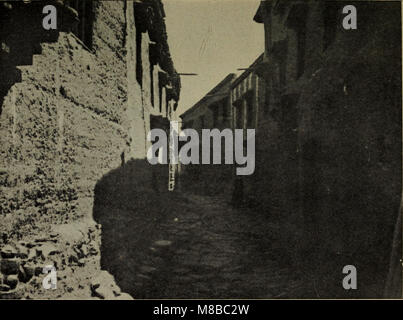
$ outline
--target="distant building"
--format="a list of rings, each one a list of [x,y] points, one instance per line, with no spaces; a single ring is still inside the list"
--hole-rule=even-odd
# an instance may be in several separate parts
[[[236,78],[235,74],[229,74],[216,86],[211,90],[199,101],[193,106],[182,114],[180,115],[183,125],[183,129],[188,128],[192,128],[197,130],[215,128],[221,129],[224,128],[231,128],[232,112],[230,101],[230,88],[232,81]]]
[[[263,62],[263,54],[261,54],[247,70],[234,80],[231,86],[231,101],[233,120],[233,129],[255,129],[255,133],[260,131],[259,127],[261,120],[264,123],[265,112],[264,114],[266,88],[264,79],[258,76],[256,72],[256,67]],[[247,176],[239,176],[235,178],[235,182],[233,199],[236,203],[249,202],[253,199],[255,194],[253,180],[254,182],[254,174]],[[246,146],[246,134],[244,131],[244,146]],[[255,144],[257,148],[261,147],[265,148],[265,145]]]
[[[227,128],[232,128],[232,111],[230,93],[232,83],[237,76],[234,74],[229,74],[224,79],[193,106],[181,115],[182,123],[182,130],[189,128],[196,129],[201,137],[201,129],[212,129],[216,128],[220,130]],[[224,193],[229,197],[231,196],[233,180],[232,166],[223,164],[221,165],[181,165],[181,187],[185,187],[201,193],[213,194]]]

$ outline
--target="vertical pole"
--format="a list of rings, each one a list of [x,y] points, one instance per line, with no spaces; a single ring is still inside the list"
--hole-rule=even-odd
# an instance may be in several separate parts
[[[177,144],[178,138],[177,140],[178,134],[178,122],[176,121],[170,121],[170,125],[169,146],[169,174],[168,189],[169,191],[173,191],[175,187],[175,170],[177,162],[178,164],[177,153],[177,148],[178,148]]]
[[[256,135],[258,130],[259,114],[260,106],[259,104],[262,100],[260,96],[261,94],[259,90],[260,79],[259,78],[257,75],[253,74],[253,79],[254,79],[253,83],[252,88],[254,87],[254,91],[253,89],[254,94],[255,114],[254,125],[255,133]]]
[[[248,112],[247,110],[248,106],[246,97],[244,95],[244,98],[242,100],[242,113],[243,115],[242,128],[245,129],[247,128],[247,122]]]

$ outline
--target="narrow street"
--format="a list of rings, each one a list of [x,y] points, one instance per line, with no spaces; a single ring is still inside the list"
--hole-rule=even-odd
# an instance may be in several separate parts
[[[248,0],[206,1],[152,0],[22,1],[0,0],[0,299],[94,299],[117,300],[148,299],[266,299],[277,298],[359,299],[402,298],[402,118],[402,9],[400,1],[324,1]]]
[[[156,225],[157,229],[152,238],[148,238],[144,244],[144,250],[138,251],[134,260],[135,265],[131,266],[135,290],[132,294],[137,298],[267,298],[295,296],[302,282],[292,278],[293,273],[288,258],[283,256],[281,248],[276,248],[276,238],[280,231],[273,225],[263,223],[259,214],[234,209],[217,198],[213,198],[196,195],[182,194],[185,199],[178,204],[178,210],[168,215],[166,220]]]

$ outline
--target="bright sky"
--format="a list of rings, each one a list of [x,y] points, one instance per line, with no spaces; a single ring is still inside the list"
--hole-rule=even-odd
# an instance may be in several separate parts
[[[166,22],[169,46],[175,67],[179,73],[197,73],[199,76],[181,76],[182,85],[181,94],[177,113],[180,114],[192,106],[210,90],[230,73],[240,73],[236,68],[247,68],[264,50],[264,34],[263,25],[252,21],[261,0],[163,0],[166,16]]]

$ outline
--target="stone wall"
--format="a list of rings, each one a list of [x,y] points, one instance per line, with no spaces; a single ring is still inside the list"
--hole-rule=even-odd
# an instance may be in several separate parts
[[[14,260],[19,253],[16,247],[20,247],[36,236],[48,234],[57,225],[71,225],[77,221],[83,221],[89,229],[93,227],[94,190],[98,181],[112,171],[119,168],[132,159],[146,159],[146,132],[150,129],[151,87],[149,55],[149,38],[147,30],[141,33],[141,53],[136,44],[136,33],[135,8],[132,2],[123,1],[94,1],[94,17],[92,35],[92,48],[88,49],[73,33],[60,30],[52,41],[40,41],[40,50],[32,56],[32,62],[16,67],[22,74],[5,94],[0,116],[0,183],[2,190],[0,194],[0,247],[8,245]],[[138,179],[144,188],[136,192],[152,192],[153,188],[168,188],[168,168],[153,171],[147,166],[136,170],[134,179]],[[20,272],[10,272],[6,270],[4,280],[6,295],[11,296],[19,287],[11,283]],[[142,57],[143,80],[141,86],[136,76],[136,58],[139,53]],[[59,260],[66,258],[59,266],[70,266],[77,262],[56,254]],[[98,233],[94,247],[97,252],[97,266],[100,267],[99,258],[100,233]],[[40,24],[42,20],[26,19],[27,26]],[[10,262],[6,256],[0,263],[4,269]],[[69,240],[64,237],[56,242],[56,247]],[[19,263],[23,271],[27,260],[23,258]],[[118,180],[113,191],[122,187]],[[99,196],[107,198],[107,193]]]
[[[93,37],[94,53],[85,49],[75,36],[70,33],[61,32],[56,43],[43,43],[41,55],[34,55],[32,65],[20,67],[22,74],[22,81],[11,88],[4,100],[1,118],[1,138],[3,191],[1,203],[2,213],[7,221],[8,215],[19,215],[35,224],[38,220],[55,218],[59,223],[78,218],[91,212],[92,197],[94,185],[104,174],[120,165],[120,153],[126,149],[129,142],[128,135],[128,124],[124,120],[128,105],[127,98],[128,88],[126,74],[125,39],[126,35],[123,2],[100,2],[96,8]],[[138,88],[132,107],[141,108],[141,94]],[[9,225],[2,228],[7,234]],[[137,125],[143,125],[140,118]]]
[[[347,256],[341,264],[351,259],[364,270],[367,284],[377,281],[382,284],[387,268],[395,222],[400,203],[401,191],[401,55],[400,45],[401,37],[399,7],[395,5],[357,4],[360,16],[360,28],[353,34],[339,29],[333,44],[328,48],[323,60],[323,67],[315,74],[314,68],[307,69],[311,84],[302,89],[298,105],[299,112],[298,146],[301,151],[301,162],[302,208],[308,232],[316,245]]]

